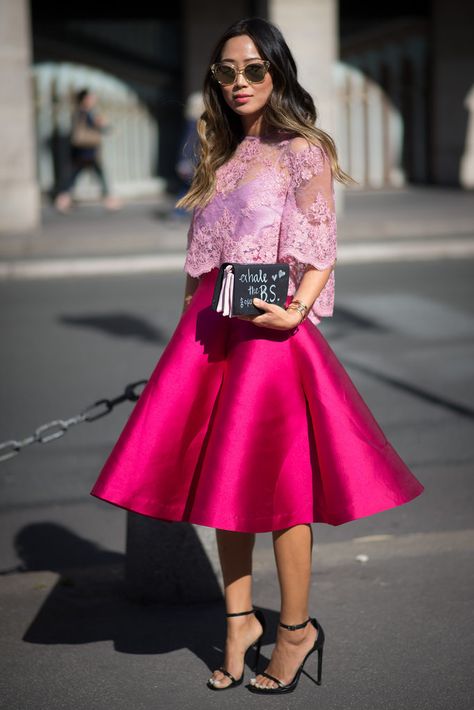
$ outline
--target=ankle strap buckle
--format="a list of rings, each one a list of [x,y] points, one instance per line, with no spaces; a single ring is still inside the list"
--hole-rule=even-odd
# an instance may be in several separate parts
[[[310,620],[309,616],[308,619],[304,622],[300,624],[292,625],[287,625],[281,622],[280,620],[279,625],[287,629],[292,630],[303,628],[305,627]]]

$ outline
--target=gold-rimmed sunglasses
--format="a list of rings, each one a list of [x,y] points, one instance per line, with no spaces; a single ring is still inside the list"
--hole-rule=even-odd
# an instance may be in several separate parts
[[[252,62],[246,65],[243,69],[239,69],[233,64],[226,62],[217,62],[212,64],[210,68],[213,76],[220,85],[230,85],[234,83],[239,74],[243,75],[247,82],[251,84],[263,82],[266,74],[270,66],[270,61],[266,60],[256,62]]]

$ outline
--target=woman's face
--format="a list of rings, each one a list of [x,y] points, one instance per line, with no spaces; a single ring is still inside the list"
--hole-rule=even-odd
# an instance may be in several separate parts
[[[233,84],[220,86],[224,99],[231,109],[242,117],[244,125],[254,120],[262,111],[272,93],[273,83],[270,71],[266,72],[263,83],[249,83],[242,72],[237,75]],[[243,69],[245,65],[257,59],[264,60],[252,39],[247,34],[230,38],[223,47],[219,61],[224,62],[230,62],[235,65],[237,69]],[[238,101],[236,97],[240,95],[246,95],[246,100]]]

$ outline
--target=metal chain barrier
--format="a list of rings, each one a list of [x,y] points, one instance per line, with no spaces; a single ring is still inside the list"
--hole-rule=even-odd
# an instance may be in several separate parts
[[[63,436],[72,426],[84,422],[92,422],[110,413],[115,406],[125,401],[137,401],[141,393],[136,391],[141,385],[145,386],[148,380],[141,380],[127,385],[122,394],[113,399],[99,399],[80,413],[67,419],[59,419],[50,421],[38,427],[32,435],[20,440],[11,439],[0,443],[0,462],[7,460],[18,454],[24,448],[34,443],[47,443]]]

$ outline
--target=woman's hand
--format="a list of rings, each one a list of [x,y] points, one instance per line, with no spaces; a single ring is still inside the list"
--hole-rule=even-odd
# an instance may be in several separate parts
[[[188,294],[184,297],[181,315],[187,310],[189,306],[193,296],[193,294]]]
[[[256,307],[260,308],[266,312],[261,314],[248,316],[232,316],[245,320],[252,321],[256,326],[267,328],[272,328],[280,330],[286,330],[294,328],[301,322],[302,318],[301,314],[295,309],[288,310],[278,305],[269,303],[261,299],[254,298],[253,303]]]
[[[187,310],[199,283],[199,277],[192,277],[188,274],[186,274],[185,294],[183,299],[182,314]]]

